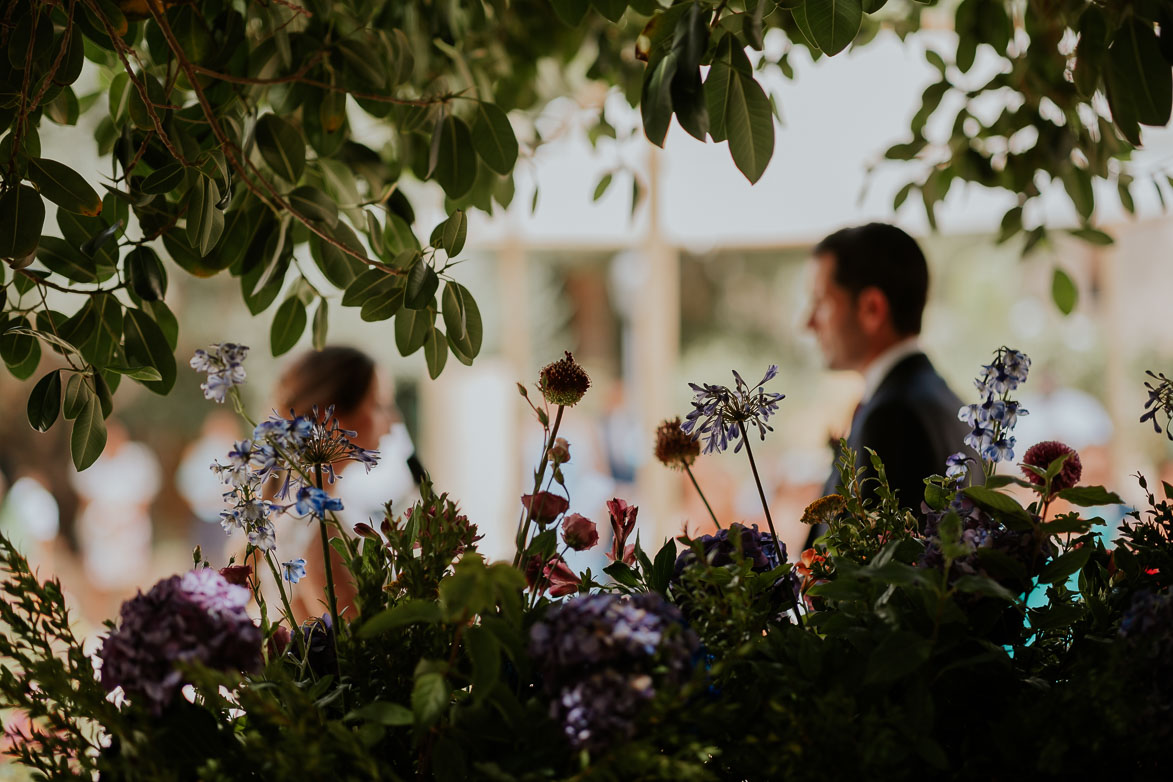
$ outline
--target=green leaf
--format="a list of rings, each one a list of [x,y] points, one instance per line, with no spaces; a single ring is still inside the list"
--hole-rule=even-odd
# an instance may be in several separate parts
[[[469,291],[463,286],[454,282],[447,282],[442,297],[442,312],[448,339],[461,355],[469,360],[475,358],[480,352],[483,336],[483,325],[477,304]]]
[[[56,237],[44,236],[40,239],[36,252],[37,259],[51,271],[75,282],[89,283],[98,282],[97,269],[93,259],[86,257],[70,243]]]
[[[749,61],[739,42],[731,35],[726,35],[720,43],[704,87],[710,123],[710,134],[715,141],[728,140],[731,154],[737,166],[752,184],[763,174],[772,154],[774,142],[774,126],[769,101],[761,87],[754,79]]]
[[[1072,235],[1094,245],[1101,246],[1109,246],[1113,244],[1114,240],[1112,236],[1101,230],[1088,227],[1075,229],[1067,231]]]
[[[269,167],[277,174],[290,183],[296,183],[300,178],[305,166],[306,144],[300,132],[287,122],[272,112],[261,117],[257,122],[255,133],[256,142],[263,158]]]
[[[374,297],[380,297],[390,295],[398,284],[395,277],[378,268],[372,268],[360,273],[346,288],[341,303],[345,307],[361,306]]]
[[[434,230],[430,241],[433,246],[444,249],[449,257],[455,257],[463,250],[467,236],[467,216],[465,210],[456,210]]]
[[[618,22],[628,7],[628,0],[591,0],[598,12],[611,22]]]
[[[64,164],[53,160],[42,158],[33,158],[29,160],[27,173],[28,177],[37,187],[43,196],[65,210],[89,216],[95,216],[102,211],[102,201],[96,192],[82,176]]]
[[[1113,116],[1119,125],[1122,117],[1127,121],[1153,126],[1163,126],[1168,123],[1173,105],[1173,72],[1161,53],[1160,46],[1152,25],[1134,17],[1124,23],[1117,31],[1108,51],[1108,97]]]
[[[501,647],[493,634],[481,626],[471,626],[464,634],[464,648],[472,666],[472,692],[474,699],[479,702],[484,700],[500,679]]]
[[[127,254],[124,260],[124,271],[127,282],[136,295],[144,301],[158,301],[164,298],[167,287],[167,277],[165,268],[155,251],[149,247],[140,245]]]
[[[1092,546],[1085,546],[1070,550],[1056,558],[1045,567],[1039,575],[1039,582],[1043,584],[1053,584],[1065,581],[1087,563],[1093,551]]]
[[[1059,267],[1054,268],[1051,290],[1053,300],[1060,311],[1065,315],[1069,315],[1075,308],[1078,298],[1078,289],[1069,275]]]
[[[415,720],[411,710],[399,704],[380,701],[373,701],[351,712],[346,716],[345,720],[357,719],[392,727],[412,725]]]
[[[90,298],[89,306],[93,315],[92,335],[82,335],[88,337],[82,347],[83,354],[90,363],[103,367],[110,363],[118,346],[123,339],[126,323],[122,306],[112,294],[104,293]]]
[[[363,622],[358,632],[359,638],[368,639],[405,625],[417,623],[437,623],[441,620],[439,604],[430,600],[415,599],[405,601],[378,613]]]
[[[42,378],[34,387],[29,397],[27,405],[27,416],[31,426],[36,430],[42,432],[48,431],[59,415],[61,404],[62,387],[60,370],[53,370]]]
[[[18,185],[0,196],[0,258],[10,258],[21,259],[33,253],[37,246],[45,216],[45,208],[41,197],[35,189],[26,185]]]
[[[602,570],[618,583],[631,588],[636,588],[640,586],[640,580],[638,575],[632,568],[622,561],[615,561]]]
[[[449,198],[457,200],[463,197],[471,190],[477,175],[477,159],[468,125],[461,118],[449,115],[440,123],[436,145],[436,161],[434,169],[430,175],[442,187]]]
[[[691,3],[678,21],[674,30],[672,49],[677,59],[670,87],[672,109],[683,129],[695,138],[703,142],[708,135],[709,119],[702,84],[700,68],[709,45],[711,11],[697,3]]]
[[[425,729],[436,723],[448,708],[450,691],[448,683],[443,674],[436,672],[426,672],[417,676],[413,688],[411,700],[417,728]]]
[[[1013,498],[1006,494],[981,486],[974,486],[963,489],[963,493],[981,507],[987,510],[993,511],[1004,516],[1029,524],[1032,520],[1030,514]]]
[[[954,583],[954,587],[961,592],[979,594],[1004,600],[1013,603],[1017,603],[1017,596],[1005,587],[992,579],[985,576],[975,575],[968,575],[960,578]]]
[[[157,195],[170,193],[177,189],[184,181],[186,176],[186,170],[184,166],[176,161],[165,165],[144,178],[138,187],[144,193]]]
[[[1123,505],[1125,501],[1115,493],[1107,490],[1101,486],[1084,486],[1065,489],[1058,493],[1058,497],[1074,505],[1082,507],[1091,507],[1105,505]]]
[[[862,24],[863,12],[860,0],[808,0],[792,12],[801,31],[811,44],[827,55],[834,55],[846,48],[854,39]]]
[[[915,671],[930,658],[933,644],[928,639],[909,631],[898,630],[887,633],[874,649],[868,658],[865,681],[869,683],[882,683],[896,680]]]
[[[652,589],[666,595],[674,569],[677,556],[675,541],[669,538],[661,548],[655,558],[649,585]]]
[[[69,420],[76,419],[83,411],[87,402],[94,393],[81,373],[72,373],[67,381],[63,401],[63,413],[65,418]]]
[[[326,346],[328,329],[328,306],[326,298],[320,298],[319,303],[314,316],[312,327],[312,342],[314,350],[321,350]]]
[[[435,294],[439,285],[439,278],[434,269],[424,259],[419,258],[409,271],[405,287],[404,304],[408,308],[417,310],[426,308],[435,303]]]
[[[291,296],[282,303],[275,314],[271,329],[271,349],[274,356],[282,355],[293,347],[297,343],[305,329],[307,322],[307,316],[305,306],[297,296]]]
[[[332,228],[338,225],[338,208],[337,203],[321,190],[313,186],[305,185],[295,189],[289,194],[288,199],[290,205],[297,213],[306,218],[324,223]]]
[[[225,225],[224,214],[217,205],[220,200],[220,191],[214,180],[200,172],[196,182],[188,192],[186,223],[186,235],[191,246],[202,257],[207,256],[216,244],[223,232]]]
[[[106,443],[107,433],[100,405],[96,396],[89,395],[73,424],[70,441],[70,450],[75,468],[79,471],[83,471],[94,463],[100,455]]]
[[[21,380],[28,378],[37,368],[41,355],[40,345],[35,337],[28,333],[19,333],[13,329],[31,330],[31,324],[27,317],[18,317],[9,321],[4,332],[0,337],[0,354],[12,375]]]
[[[471,129],[472,141],[477,153],[487,166],[499,175],[507,175],[512,171],[518,157],[518,142],[506,113],[497,104],[477,101],[477,112]]]
[[[677,54],[673,51],[654,62],[649,68],[644,80],[640,103],[640,109],[645,133],[649,141],[657,146],[662,147],[671,122],[673,110],[671,88],[677,65]]]
[[[162,379],[161,373],[156,368],[145,366],[124,366],[112,365],[104,368],[105,371],[127,376],[135,380],[144,381],[158,381]]]
[[[596,186],[593,195],[592,199],[595,203],[605,194],[612,182],[613,176],[611,173],[606,173],[599,181]]]
[[[589,9],[591,4],[590,0],[551,0],[556,15],[567,25],[571,27],[578,27]]]
[[[448,356],[448,344],[444,334],[440,330],[433,327],[430,331],[424,346],[426,365],[431,379],[437,379],[442,372]]]
[[[139,381],[143,386],[156,393],[166,395],[174,385],[176,378],[176,366],[175,359],[167,340],[159,326],[151,316],[139,309],[127,308],[124,321],[126,357],[128,364],[153,367],[160,373],[161,379],[157,381]]]

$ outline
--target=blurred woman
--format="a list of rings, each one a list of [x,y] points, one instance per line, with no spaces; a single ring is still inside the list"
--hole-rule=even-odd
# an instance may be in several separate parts
[[[349,347],[327,347],[300,355],[280,376],[274,392],[274,407],[278,415],[312,415],[316,406],[319,416],[330,406],[342,428],[356,432],[351,442],[365,449],[379,450],[399,417],[391,399],[390,383],[381,380],[374,361],[362,351]],[[322,613],[318,604],[325,590],[325,568],[317,525],[287,514],[276,519],[278,549],[282,562],[301,557],[306,560],[306,576],[292,589],[295,612],[302,618]],[[414,452],[380,453],[380,465],[373,468],[384,476],[383,481],[346,461],[334,466],[340,480],[324,487],[329,493],[343,496],[344,510],[337,515],[348,528],[361,521],[367,521],[371,509],[348,504],[348,495],[362,496],[370,492],[350,492],[350,486],[374,483],[413,487],[420,474]],[[353,604],[354,586],[338,554],[331,550],[331,561],[339,612],[344,613]],[[399,479],[385,480],[388,473]]]

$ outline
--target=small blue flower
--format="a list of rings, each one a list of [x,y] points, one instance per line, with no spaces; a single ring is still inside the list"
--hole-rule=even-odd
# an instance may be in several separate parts
[[[295,512],[300,515],[313,515],[320,518],[324,516],[327,511],[341,511],[343,507],[342,500],[332,497],[324,490],[314,487],[302,487],[298,492],[295,507]]]
[[[284,579],[289,582],[295,584],[306,576],[305,560],[303,557],[282,563],[282,574]]]
[[[275,529],[271,523],[263,522],[250,530],[248,537],[249,543],[257,548],[267,551],[273,551],[276,546]]]
[[[948,457],[946,461],[946,470],[945,474],[947,478],[957,481],[964,479],[967,475],[969,470],[968,463],[969,459],[964,452],[957,452]]]

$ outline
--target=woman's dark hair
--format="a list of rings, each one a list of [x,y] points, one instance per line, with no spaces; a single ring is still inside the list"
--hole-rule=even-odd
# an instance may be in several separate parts
[[[283,372],[277,383],[275,406],[279,414],[286,415],[290,409],[300,415],[307,415],[315,405],[321,410],[333,405],[337,414],[342,416],[357,409],[368,393],[375,377],[375,361],[366,354],[355,348],[334,346],[304,353]]]
[[[876,287],[887,297],[894,329],[901,335],[919,334],[928,291],[928,268],[924,254],[914,239],[898,227],[880,223],[869,224],[840,230],[824,238],[814,249],[813,255],[829,255],[833,258],[835,282],[856,297],[867,287]]]

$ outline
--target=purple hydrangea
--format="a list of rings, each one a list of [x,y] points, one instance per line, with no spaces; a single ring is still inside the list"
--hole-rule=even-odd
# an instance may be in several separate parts
[[[1007,528],[963,495],[958,495],[950,506],[943,511],[926,513],[924,535],[926,547],[921,557],[921,566],[937,569],[944,568],[945,559],[939,534],[940,526],[947,515],[954,512],[961,518],[961,542],[969,553],[953,560],[950,575],[950,581],[968,575],[988,576],[1015,592],[1023,591],[1029,584],[1021,579],[1024,574],[1028,579],[1037,576],[1055,553],[1053,545],[1047,537],[1036,545],[1035,535],[1029,530],[1019,531]],[[1002,567],[992,570],[1007,557],[1012,563],[1011,572]],[[983,561],[982,550],[992,550],[998,554]]]
[[[727,529],[722,529],[714,534],[707,534],[693,540],[703,548],[706,561],[712,566],[719,567],[734,564],[739,538],[742,558],[751,561],[754,572],[769,572],[785,562],[786,548],[780,541],[776,543],[772,534],[759,531],[757,524],[748,527],[735,522]],[[675,574],[679,576],[685,567],[696,560],[695,550],[691,548],[679,554],[675,564]]]
[[[234,585],[213,569],[201,569],[161,580],[146,593],[141,593],[122,604],[119,626],[104,639],[99,655],[102,661],[101,680],[108,691],[121,687],[131,700],[141,699],[141,704],[153,713],[159,714],[186,682],[176,663],[197,663],[219,670],[255,671],[261,663],[261,632],[245,611],[252,594],[246,587]]]
[[[562,724],[565,735],[573,746],[594,751],[632,735],[640,706],[653,698],[658,688],[677,686],[689,677],[700,646],[696,635],[687,628],[678,609],[654,592],[628,598],[610,594],[590,595],[571,599],[554,608],[530,630],[530,651],[551,698],[551,716]]]

